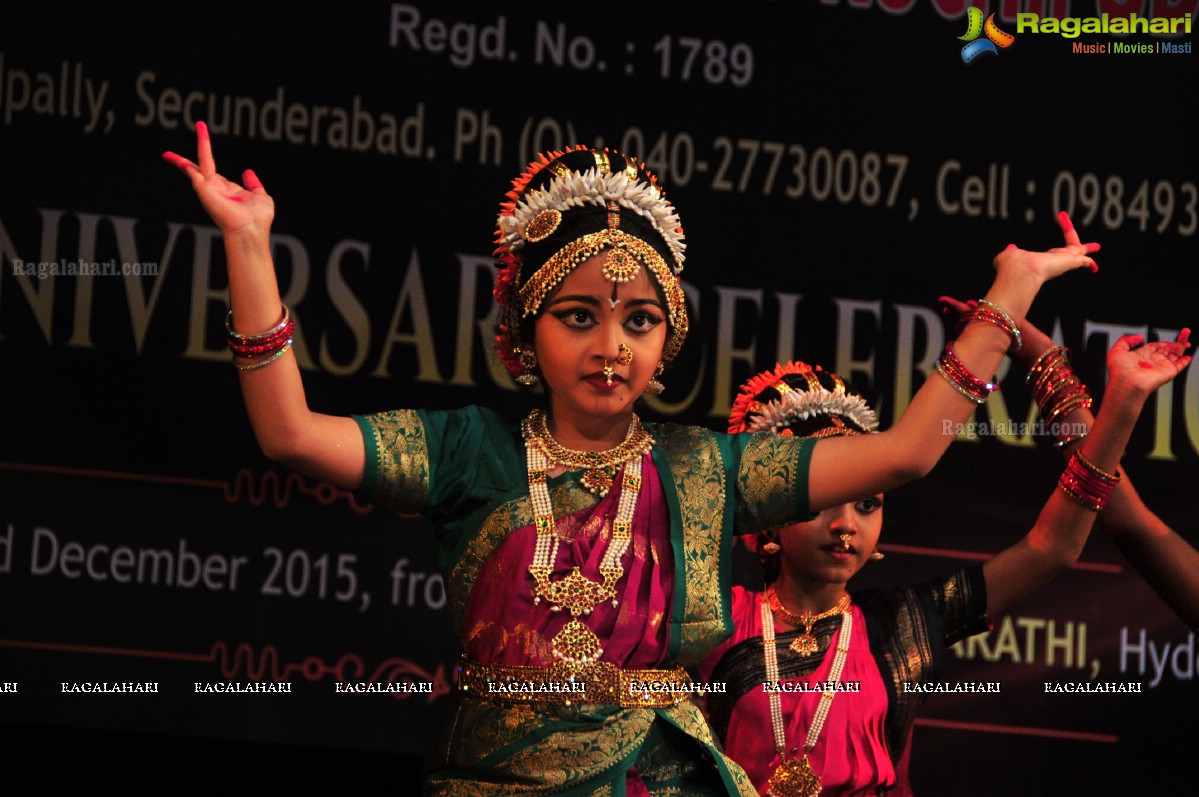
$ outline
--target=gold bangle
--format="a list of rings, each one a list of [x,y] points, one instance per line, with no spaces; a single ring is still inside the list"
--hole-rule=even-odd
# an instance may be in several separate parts
[[[1118,482],[1121,477],[1119,473],[1109,473],[1099,468],[1084,457],[1080,450],[1074,454],[1080,464],[1092,473],[1100,478],[1110,482]]]
[[[1045,363],[1049,358],[1059,354],[1064,357],[1068,352],[1067,348],[1057,345],[1053,345],[1040,355],[1037,358],[1030,367],[1029,374],[1027,378],[1031,381],[1034,377],[1034,373],[1038,373],[1045,365]]]

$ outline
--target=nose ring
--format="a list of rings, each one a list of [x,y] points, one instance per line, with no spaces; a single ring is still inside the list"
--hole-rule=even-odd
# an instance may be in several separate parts
[[[600,370],[605,379],[606,384],[610,386],[615,375],[615,370],[614,366],[626,366],[630,365],[633,359],[633,351],[626,344],[620,343],[618,350],[618,357],[613,361],[604,360],[604,367]]]
[[[844,550],[848,551],[850,548],[850,541],[852,534],[850,533],[841,533],[838,537],[842,545]]]

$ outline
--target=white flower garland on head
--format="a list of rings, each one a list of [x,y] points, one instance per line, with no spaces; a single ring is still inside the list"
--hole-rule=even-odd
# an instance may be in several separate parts
[[[866,433],[876,432],[879,425],[877,415],[860,396],[853,394],[838,394],[823,388],[805,390],[793,389],[786,392],[778,399],[764,404],[761,411],[746,424],[748,432],[777,432],[795,422],[823,416],[837,416],[847,420]]]
[[[608,173],[592,168],[582,173],[572,172],[556,177],[541,189],[524,191],[512,214],[501,216],[498,221],[505,245],[512,251],[523,249],[525,229],[538,215],[547,210],[565,211],[588,204],[604,206],[611,200],[645,218],[663,238],[674,257],[670,267],[676,276],[683,270],[685,244],[679,217],[672,204],[664,198],[660,188],[645,181],[630,180],[624,169]]]

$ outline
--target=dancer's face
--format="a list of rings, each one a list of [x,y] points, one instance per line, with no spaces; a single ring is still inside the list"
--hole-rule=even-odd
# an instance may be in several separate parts
[[[592,417],[631,413],[634,401],[643,393],[661,359],[667,332],[667,310],[644,266],[636,278],[626,283],[613,284],[601,273],[606,253],[599,253],[576,267],[544,304],[534,324],[533,346],[549,397],[551,416],[557,422],[576,423]],[[612,369],[610,379],[604,368]]]
[[[876,549],[882,529],[884,496],[880,494],[856,502],[843,504],[823,510],[814,520],[785,527],[779,531],[779,543],[781,547],[780,577],[821,584],[846,582],[867,562],[870,554]]]

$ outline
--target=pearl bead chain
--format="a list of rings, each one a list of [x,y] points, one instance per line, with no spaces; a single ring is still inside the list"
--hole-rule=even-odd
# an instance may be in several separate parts
[[[804,742],[804,751],[809,752],[815,748],[835,695],[835,687],[840,681],[849,648],[852,630],[852,614],[847,608],[842,613],[842,623],[835,655],[830,670],[829,676]],[[764,599],[761,604],[761,617],[763,629],[764,659],[767,682],[775,686],[779,680],[778,664],[773,611]],[[784,725],[781,706],[781,698],[778,690],[772,690],[768,697],[775,748],[785,762],[787,758]]]
[[[603,580],[602,586],[581,575],[578,566],[565,580],[550,582],[560,546],[546,477],[551,463],[544,449],[532,439],[526,439],[526,457],[530,498],[537,535],[533,558],[528,570],[534,581],[533,593],[535,606],[544,597],[553,612],[558,612],[565,606],[575,619],[553,640],[555,653],[564,660],[581,660],[598,657],[602,652],[602,648],[589,655],[573,648],[588,645],[588,640],[578,641],[579,636],[594,638],[593,633],[576,625],[578,616],[592,613],[596,604],[610,598],[614,607],[618,605],[616,584],[624,574],[623,559],[632,539],[632,520],[641,487],[643,454],[637,453],[623,465],[622,488],[610,540],[599,567]]]

